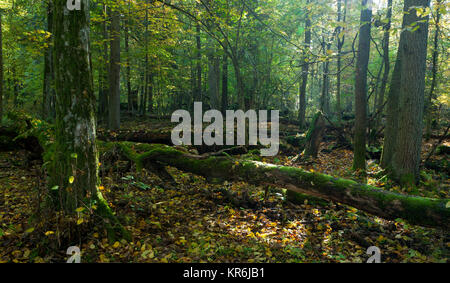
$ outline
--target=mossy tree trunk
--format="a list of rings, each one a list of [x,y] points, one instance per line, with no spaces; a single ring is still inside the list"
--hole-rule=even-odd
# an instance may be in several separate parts
[[[111,150],[114,146],[118,146],[125,157],[135,162],[138,169],[150,166],[156,162],[160,164],[172,166],[182,170],[204,176],[209,179],[217,179],[235,181],[244,181],[257,185],[268,185],[285,188],[296,193],[302,193],[330,201],[334,201],[346,204],[386,219],[403,218],[411,223],[426,226],[440,227],[448,230],[450,226],[450,209],[445,206],[449,200],[443,199],[436,199],[408,196],[390,192],[349,180],[341,179],[315,172],[311,172],[298,168],[270,164],[253,161],[234,159],[227,156],[195,155],[180,151],[169,146],[127,143],[101,143],[102,150]]]
[[[54,0],[54,61],[56,96],[56,108],[55,139],[52,157],[52,165],[50,169],[50,188],[58,188],[54,205],[69,215],[74,215],[77,208],[84,207],[93,208],[93,204],[97,206],[97,213],[109,218],[108,225],[115,224],[115,219],[106,202],[103,198],[98,188],[99,183],[98,172],[98,155],[96,143],[95,101],[90,53],[89,0],[81,0],[81,10],[68,11],[66,0]]]

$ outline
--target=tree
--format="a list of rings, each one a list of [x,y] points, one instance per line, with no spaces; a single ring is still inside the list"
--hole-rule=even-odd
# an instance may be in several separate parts
[[[299,115],[298,120],[302,129],[305,125],[306,101],[306,89],[308,77],[309,67],[309,63],[307,62],[308,58],[307,58],[311,43],[311,21],[309,9],[311,9],[310,5],[306,9],[305,22],[305,28],[304,47],[302,64],[302,78],[301,83],[299,89]],[[307,3],[308,4],[311,2],[308,0]]]
[[[3,53],[2,34],[2,11],[0,7],[0,125],[2,124],[3,110],[3,66]]]
[[[342,76],[341,72],[342,57],[341,59],[342,53],[342,49],[345,42],[345,36],[343,28],[340,26],[338,26],[336,31],[337,39],[337,74],[336,97],[336,107],[337,117],[340,122],[342,114],[341,105],[341,76]],[[345,23],[346,21],[347,4],[347,0],[344,1],[344,11],[342,17],[342,1],[338,0],[337,6],[338,12],[338,24],[342,22]]]
[[[399,101],[398,128],[395,151],[393,156],[391,172],[394,179],[405,185],[413,184],[417,182],[419,177],[420,153],[421,153],[424,103],[425,76],[428,30],[428,15],[422,16],[418,13],[429,8],[429,0],[405,0],[404,15],[403,19],[406,29],[402,32],[400,41],[401,55],[401,71]]]
[[[66,0],[54,0],[54,61],[56,96],[55,150],[53,171],[51,175],[51,185],[59,187],[59,202],[64,210],[69,213],[73,213],[77,207],[84,205],[92,205],[98,194],[98,154],[95,139],[95,97],[93,91],[93,81],[89,49],[89,0],[83,0],[81,4],[81,11],[67,11]]]
[[[97,214],[108,220],[105,224],[111,236],[119,232],[126,238],[129,237],[117,221],[103,197],[99,189],[98,166],[98,153],[96,143],[95,101],[90,53],[89,0],[81,0],[81,11],[67,11],[67,0],[54,0],[54,59],[56,102],[55,138],[50,173],[50,186],[56,194],[53,205],[62,210],[68,215],[75,215],[77,208],[82,207],[95,210]]]
[[[392,9],[392,0],[388,0],[386,22],[383,27],[384,32],[383,35],[383,51],[384,71],[378,99],[378,102],[376,106],[376,111],[375,115],[377,115],[375,123],[374,129],[376,132],[381,122],[382,114],[384,107],[385,103],[385,99],[384,99],[389,76],[390,69],[389,50],[390,31],[391,27]]]
[[[429,139],[431,135],[432,113],[432,101],[434,98],[434,92],[436,87],[437,81],[438,64],[439,46],[440,21],[441,13],[440,11],[441,7],[441,0],[436,0],[436,6],[435,31],[433,43],[432,64],[432,74],[430,91],[425,104],[426,125],[426,129],[425,134],[426,138]]]
[[[108,126],[110,130],[116,130],[120,128],[120,12],[118,7],[113,7],[115,8],[110,8],[111,12],[111,21],[110,36],[111,40],[110,49],[110,59],[109,82],[109,115]]]
[[[354,170],[361,169],[365,170],[366,134],[367,106],[367,74],[370,51],[370,39],[371,21],[372,13],[370,0],[362,0],[363,9],[361,10],[357,61],[355,81],[355,110],[356,112],[354,140],[354,153],[353,168]]]
[[[42,110],[44,119],[49,120],[53,120],[55,115],[55,99],[54,86],[53,57],[53,48],[50,37],[48,46],[45,51],[44,58],[44,76],[43,99],[43,106]],[[49,0],[47,6],[47,30],[51,35],[53,32],[53,0]]]

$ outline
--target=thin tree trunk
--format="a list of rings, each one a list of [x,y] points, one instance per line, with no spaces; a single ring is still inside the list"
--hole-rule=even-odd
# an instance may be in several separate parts
[[[130,19],[131,16],[130,11],[131,13],[130,7],[131,1],[129,1],[128,4],[129,7],[128,12],[129,12],[128,19],[124,25],[125,25],[124,29],[125,45],[125,51],[127,55],[126,63],[126,67],[127,97],[128,111],[131,116],[134,113],[133,102],[131,83],[131,69],[130,56],[129,39]]]
[[[359,37],[358,52],[356,72],[355,83],[355,122],[354,145],[354,152],[353,169],[356,170],[360,169],[365,170],[366,134],[367,106],[367,78],[368,64],[370,52],[370,39],[371,21],[372,13],[370,5],[370,0],[362,0],[362,4],[363,8],[361,12],[360,22]]]
[[[48,121],[52,121],[55,117],[55,96],[53,84],[54,77],[53,66],[53,50],[52,37],[50,37],[48,46],[45,51],[44,56],[44,65],[43,100],[43,105],[42,109],[43,113],[43,118]],[[47,31],[51,34],[53,34],[53,5],[52,0],[49,0],[47,8]]]
[[[299,90],[299,115],[298,119],[300,128],[304,128],[306,123],[305,119],[306,107],[306,90],[308,77],[309,67],[309,63],[307,62],[308,58],[308,54],[311,44],[311,23],[310,14],[308,11],[305,16],[306,17],[305,22],[305,30],[304,47],[302,64],[302,79],[301,84]],[[308,0],[307,3],[308,4],[311,2]]]
[[[228,57],[225,53],[223,56],[222,71],[222,95],[221,110],[223,115],[225,115],[226,111],[228,108]]]
[[[2,11],[0,8],[0,125],[2,124],[3,110],[3,90],[4,86],[3,79],[3,54],[2,35]]]
[[[388,0],[387,14],[386,18],[388,22],[387,22],[383,28],[384,29],[383,42],[383,48],[384,70],[383,77],[378,99],[378,103],[376,107],[376,111],[375,115],[377,115],[375,122],[374,130],[377,131],[381,123],[382,116],[385,103],[385,98],[384,100],[388,80],[390,71],[389,47],[390,34],[392,11],[392,0]]]
[[[109,93],[109,121],[108,126],[110,130],[116,130],[120,128],[120,12],[117,10],[111,10],[111,22],[110,37],[112,38],[111,42],[110,53],[110,67],[109,82],[110,86]]]
[[[437,82],[436,78],[438,70],[438,57],[439,53],[438,48],[439,41],[440,25],[440,19],[441,15],[440,10],[441,0],[437,0],[435,27],[434,42],[432,60],[432,74],[430,91],[426,101],[425,107],[426,125],[426,131],[425,136],[427,140],[431,137],[432,127],[432,101],[434,98],[434,92]]]
[[[202,101],[202,77],[201,56],[201,43],[200,32],[201,32],[199,23],[197,23],[196,28],[196,33],[197,31],[196,38],[196,55],[197,55],[196,59],[197,63],[196,68],[197,81],[195,94],[194,101],[198,102]]]
[[[338,121],[340,121],[342,117],[341,94],[341,68],[342,60],[341,55],[343,44],[344,46],[345,38],[343,28],[339,26],[336,33],[337,35],[337,74],[336,97],[336,109]],[[342,1],[338,0],[338,22],[346,23],[347,0],[344,0],[344,14],[342,17]]]
[[[103,43],[102,60],[99,72],[101,77],[100,81],[101,81],[99,89],[98,119],[104,122],[108,122],[108,103],[109,99],[108,95],[109,91],[109,82],[108,59],[108,28],[107,24],[108,16],[107,7],[104,3],[103,8],[103,13],[104,17],[102,25],[103,39]]]

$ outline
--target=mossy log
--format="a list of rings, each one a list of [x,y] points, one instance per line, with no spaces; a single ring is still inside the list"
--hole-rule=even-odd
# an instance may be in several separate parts
[[[386,191],[367,185],[358,183],[354,181],[338,178],[315,172],[309,172],[299,168],[269,164],[255,161],[234,159],[228,156],[195,155],[178,150],[168,146],[162,145],[136,144],[124,142],[103,144],[99,146],[104,150],[117,146],[125,157],[135,162],[138,169],[146,167],[146,163],[158,163],[175,167],[181,170],[194,173],[208,178],[235,181],[244,181],[257,185],[269,185],[284,188],[294,192],[307,194],[316,197],[349,205],[361,210],[386,219],[402,218],[413,224],[440,228],[448,230],[450,226],[450,208],[446,207],[450,200],[444,199],[435,199],[404,195]]]

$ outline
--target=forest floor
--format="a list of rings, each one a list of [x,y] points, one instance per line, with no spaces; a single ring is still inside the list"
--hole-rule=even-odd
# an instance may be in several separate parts
[[[410,225],[401,220],[387,221],[338,203],[294,205],[285,201],[283,190],[271,189],[266,199],[264,188],[241,183],[209,184],[204,178],[169,168],[178,185],[174,187],[168,185],[155,174],[144,170],[138,174],[133,166],[127,173],[122,170],[102,172],[102,191],[122,223],[132,234],[132,241],[108,241],[105,231],[97,226],[84,232],[79,243],[82,262],[314,262],[364,262],[370,257],[366,253],[367,247],[376,246],[380,248],[382,262],[447,262],[450,254],[450,235],[447,231]],[[66,248],[58,247],[57,226],[45,232],[34,228],[33,216],[36,212],[37,188],[43,185],[40,163],[27,164],[27,151],[0,152],[0,252],[0,262],[63,262],[67,261]],[[314,163],[303,164],[302,168],[366,182],[384,189],[417,195],[440,198],[449,198],[450,183],[447,176],[430,170],[423,171],[423,180],[416,188],[403,190],[380,177],[380,170],[375,161],[369,161],[368,173],[364,178],[351,171],[353,152],[343,149],[337,149],[327,153],[322,151]],[[282,156],[261,160],[272,163],[292,165],[292,156]],[[434,140],[424,144],[424,153],[429,149]],[[323,142],[322,149],[329,148],[333,142]]]

